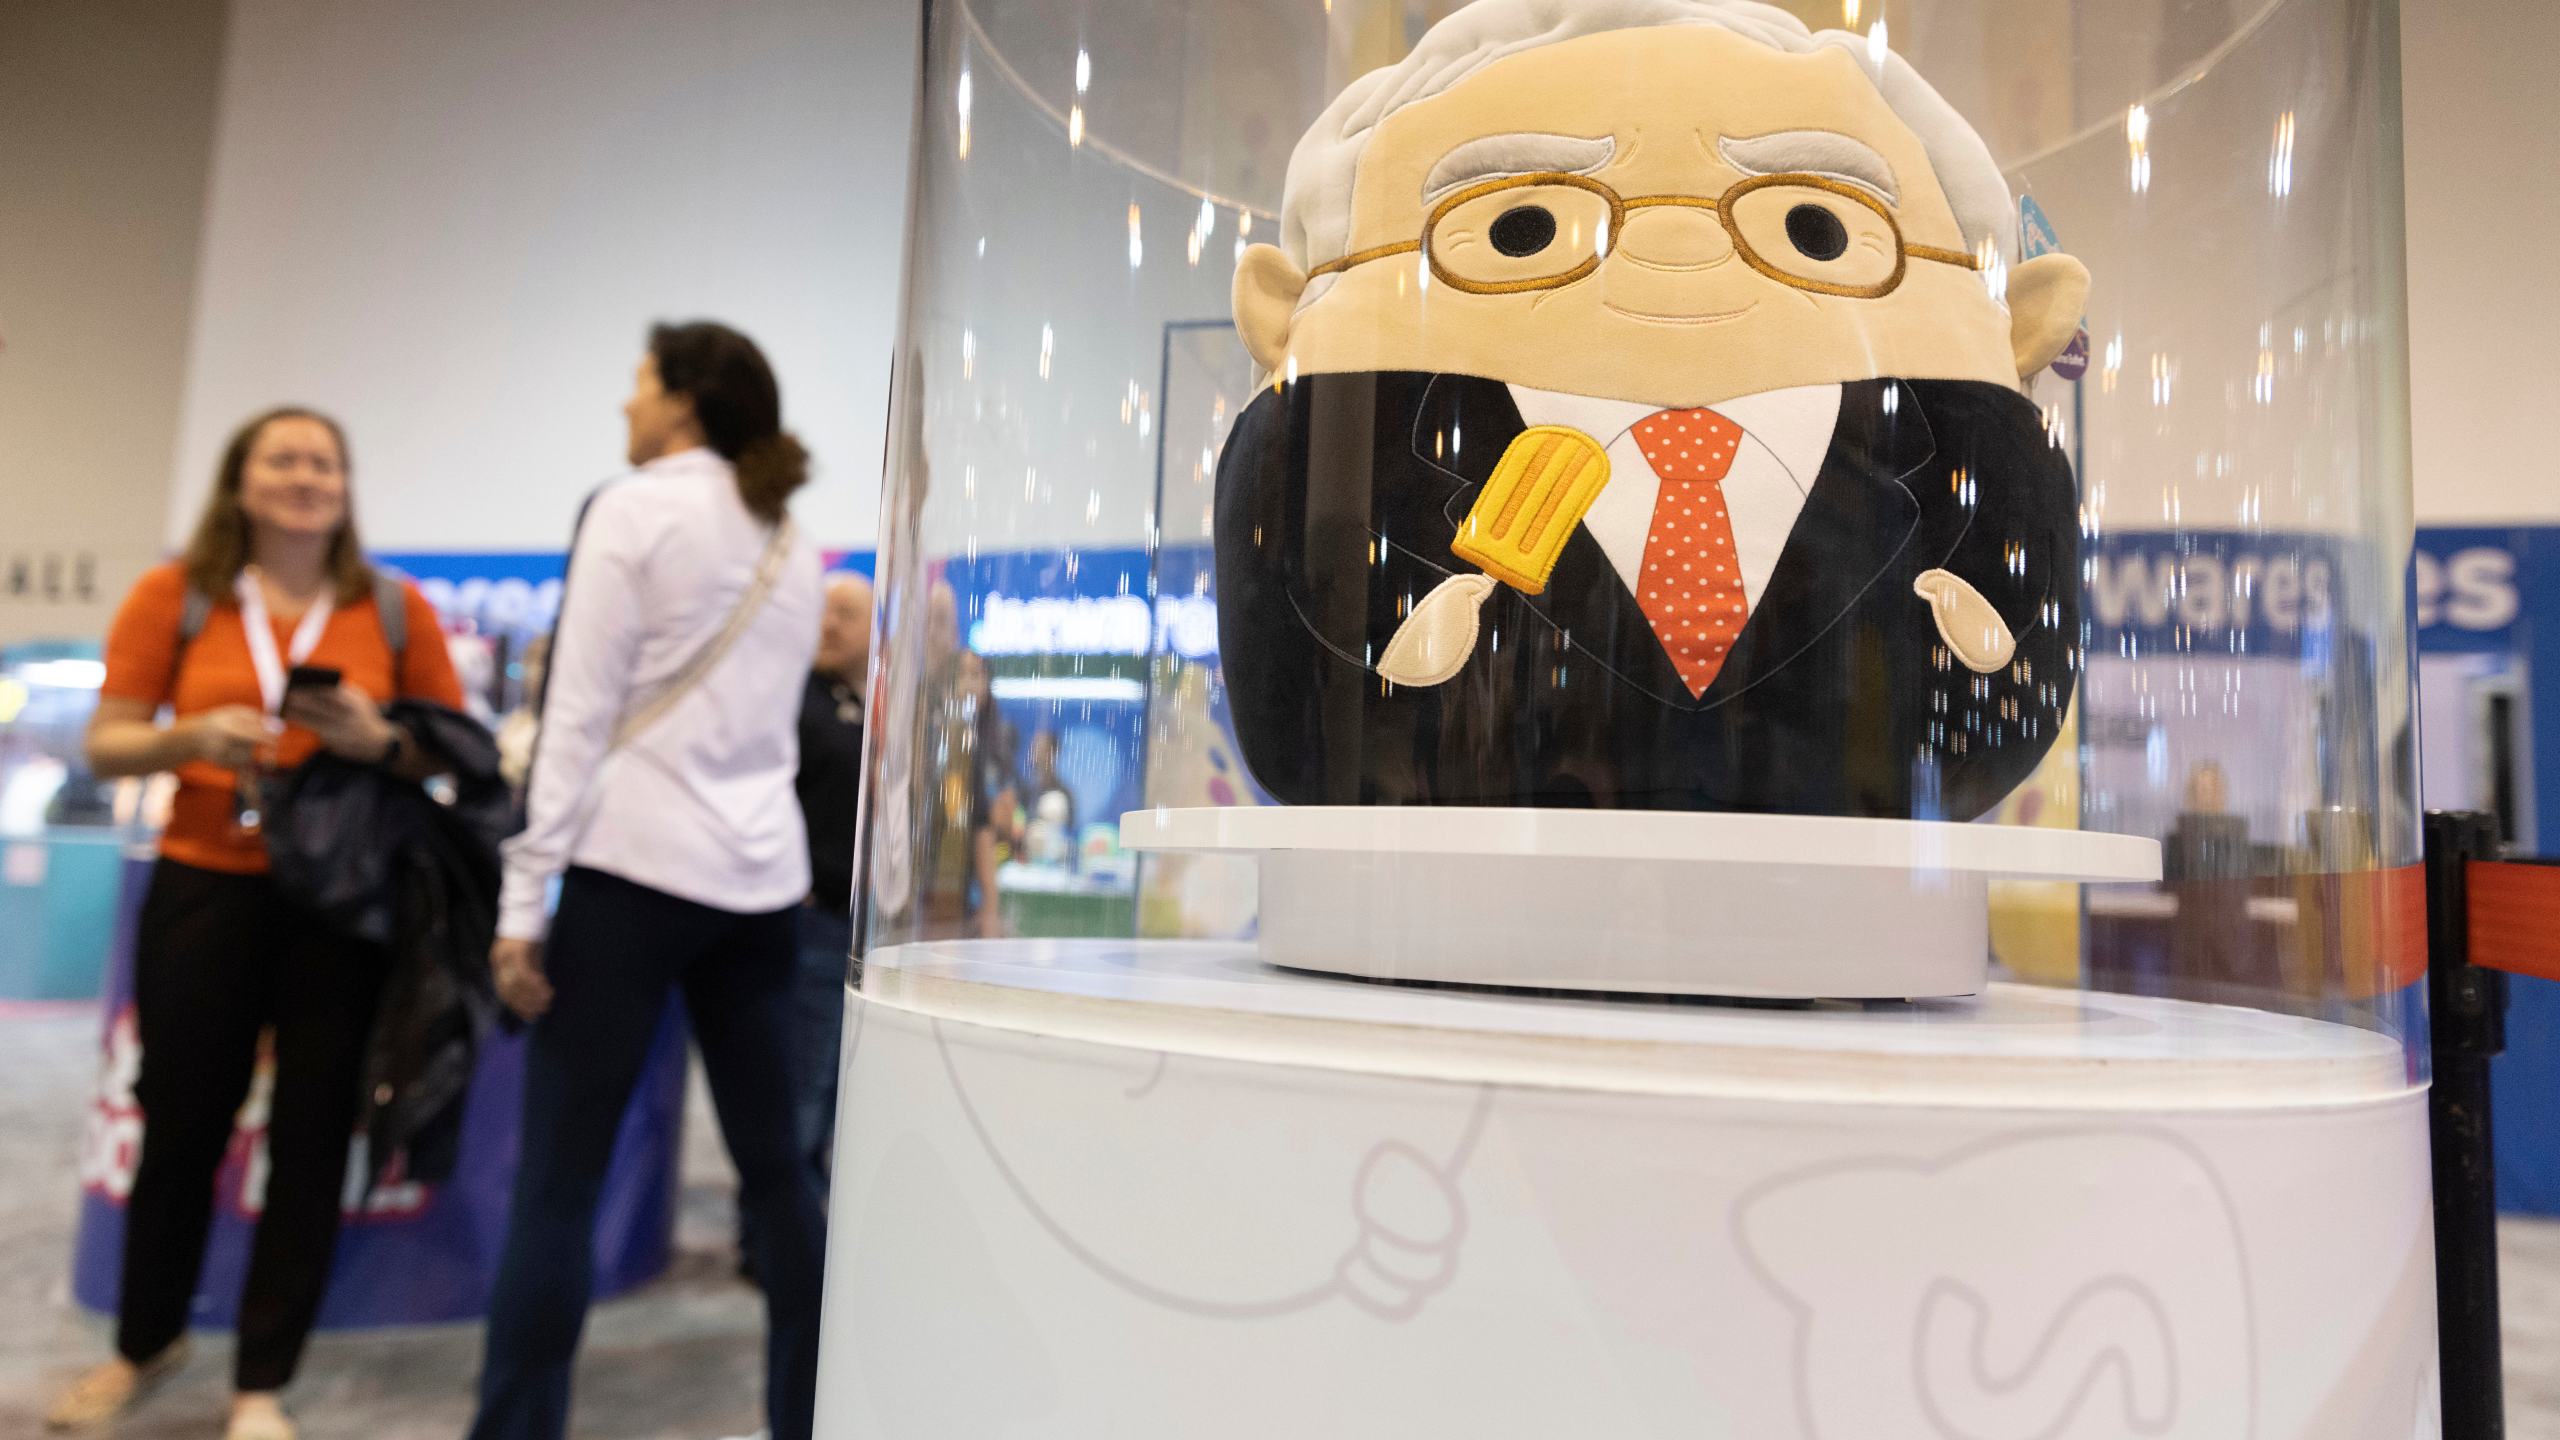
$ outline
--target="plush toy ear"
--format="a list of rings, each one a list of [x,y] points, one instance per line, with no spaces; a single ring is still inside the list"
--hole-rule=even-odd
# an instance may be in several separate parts
[[[1256,363],[1265,370],[1277,370],[1286,356],[1291,319],[1309,278],[1297,269],[1278,247],[1266,243],[1249,246],[1237,263],[1233,289],[1233,311],[1239,334]]]
[[[2006,295],[2012,318],[2012,340],[2015,361],[2021,381],[2036,374],[2054,361],[2075,336],[2085,312],[2091,276],[2080,260],[2055,252],[2023,261],[2010,270]]]

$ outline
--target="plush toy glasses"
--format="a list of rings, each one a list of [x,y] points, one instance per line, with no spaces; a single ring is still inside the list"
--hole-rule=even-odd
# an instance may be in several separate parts
[[[1703,209],[1717,215],[1744,261],[1759,273],[1795,288],[1824,295],[1869,299],[1889,294],[1902,282],[1912,258],[1977,270],[1982,262],[1966,251],[1908,243],[1886,203],[1860,187],[1823,175],[1781,172],[1744,178],[1716,198],[1670,195],[1627,198],[1589,176],[1557,172],[1511,176],[1470,185],[1443,199],[1427,216],[1422,239],[1361,250],[1313,268],[1310,279],[1390,257],[1421,252],[1435,280],[1472,294],[1522,293],[1565,287],[1594,273],[1632,210],[1666,206]]]

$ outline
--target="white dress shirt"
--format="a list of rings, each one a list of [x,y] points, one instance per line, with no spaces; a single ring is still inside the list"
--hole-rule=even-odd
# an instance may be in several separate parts
[[[533,757],[526,829],[506,843],[498,934],[536,940],[546,934],[549,884],[569,865],[586,866],[700,904],[735,913],[761,913],[798,904],[810,888],[803,819],[795,793],[798,709],[817,645],[821,604],[820,562],[805,537],[799,539],[755,617],[716,666],[673,707],[620,750],[607,751],[619,718],[646,703],[720,633],[758,570],[771,530],[744,507],[729,463],[700,447],[657,459],[601,489],[589,504],[574,543]]]
[[[1748,606],[1756,608],[1829,449],[1842,403],[1838,384],[1772,390],[1706,407],[1744,430],[1745,442],[1720,486],[1730,518]],[[1642,563],[1662,482],[1634,439],[1633,426],[1663,408],[1635,402],[1590,398],[1514,385],[1508,387],[1525,424],[1571,426],[1604,444],[1610,465],[1609,480],[1584,517],[1584,523],[1632,594]]]

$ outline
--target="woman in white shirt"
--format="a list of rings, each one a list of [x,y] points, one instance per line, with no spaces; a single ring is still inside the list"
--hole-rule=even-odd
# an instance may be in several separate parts
[[[508,844],[493,969],[502,1000],[534,1025],[527,1053],[521,1156],[507,1242],[492,1297],[474,1440],[557,1440],[567,1429],[571,1369],[591,1288],[592,1225],[620,1118],[671,990],[682,995],[761,1253],[752,1257],[768,1306],[767,1409],[774,1440],[807,1440],[814,1389],[824,1214],[795,1135],[790,1051],[795,909],[810,889],[803,820],[794,789],[799,699],[818,642],[820,560],[790,524],[785,503],[806,480],[806,452],[781,428],[778,386],[758,347],[732,329],[700,322],[654,328],[626,410],[632,472],[596,492],[579,521],[546,679],[522,833]]]

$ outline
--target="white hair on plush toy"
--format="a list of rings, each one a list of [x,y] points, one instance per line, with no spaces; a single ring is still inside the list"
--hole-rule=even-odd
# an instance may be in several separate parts
[[[1844,31],[1812,31],[1793,15],[1757,0],[1475,0],[1431,28],[1403,60],[1355,79],[1320,115],[1293,152],[1284,187],[1281,246],[1301,271],[1338,258],[1351,248],[1351,207],[1358,166],[1377,125],[1401,107],[1435,96],[1506,56],[1573,39],[1621,30],[1676,25],[1714,25],[1794,55],[1835,48],[1849,53],[1894,113],[1918,136],[1967,243],[1977,253],[1987,242],[2006,263],[2016,258],[2012,198],[2006,181],[1978,133],[1899,55],[1887,51],[1880,66],[1871,59],[1867,37]],[[1300,303],[1313,302],[1336,276],[1311,283]]]

